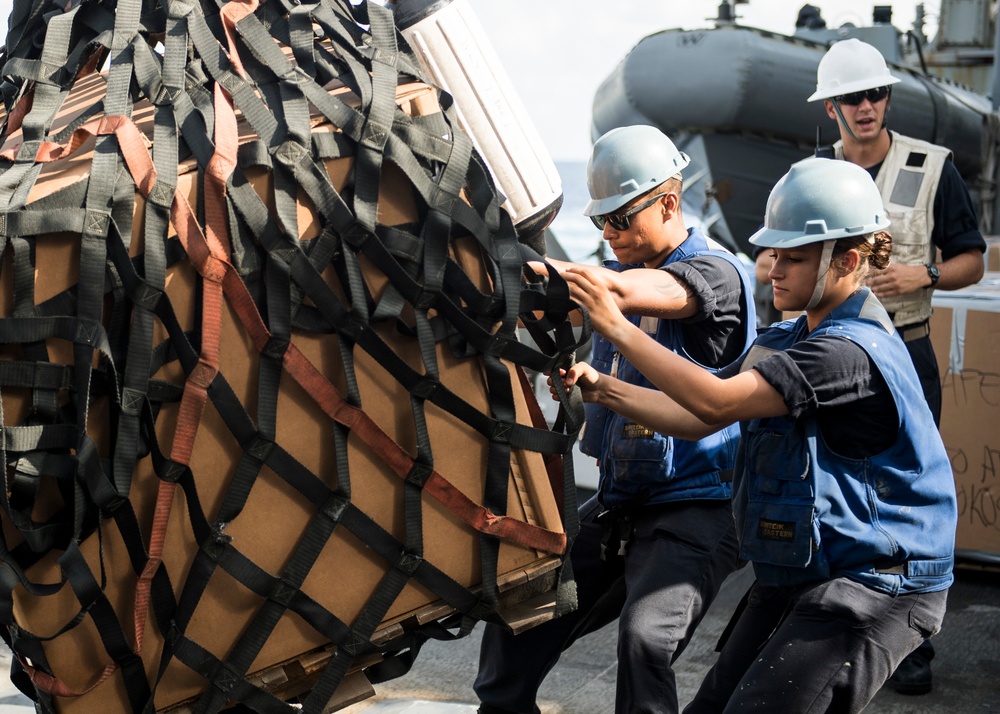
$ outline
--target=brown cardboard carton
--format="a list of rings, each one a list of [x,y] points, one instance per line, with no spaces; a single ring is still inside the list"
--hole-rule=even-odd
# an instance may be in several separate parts
[[[955,291],[935,291],[933,298],[934,312],[931,322],[931,336],[942,372],[943,396],[941,434],[950,458],[955,478],[959,513],[956,546],[959,556],[990,559],[1000,556],[1000,365],[996,356],[1000,350],[1000,273],[986,273],[979,284]]]
[[[986,236],[987,246],[987,250],[985,254],[986,272],[1000,272],[1000,236]]]
[[[278,393],[275,443],[329,487],[350,478],[352,504],[400,543],[407,540],[403,479],[383,455],[352,430],[346,449],[349,473],[339,472],[334,422],[315,394],[283,373]],[[266,465],[261,468],[240,514],[224,527],[230,545],[267,573],[279,575],[317,517],[319,507]],[[393,565],[345,527],[335,529],[309,570],[301,591],[346,624],[355,624],[370,605],[377,587],[393,573]],[[128,711],[121,669],[107,674],[109,659],[94,621],[86,616],[80,624],[46,642],[45,651],[54,675],[64,687],[81,696],[56,697],[59,712]],[[136,612],[137,580],[125,545],[116,528],[106,527],[80,544],[96,580],[107,574],[104,590],[126,634],[134,621],[148,678],[155,681],[165,638],[151,614]],[[181,489],[166,490],[148,454],[137,463],[128,496],[145,537],[149,535],[159,495],[170,501],[162,559],[178,599],[199,548],[188,503]],[[183,634],[222,660],[267,602],[217,566]],[[427,401],[426,424],[434,454],[434,470],[475,509],[482,503],[489,441],[464,422]],[[462,586],[474,590],[482,581],[481,534],[426,490],[420,495],[424,560]],[[222,504],[245,451],[210,399],[202,413],[190,461],[199,503],[210,521]],[[354,349],[354,371],[365,417],[395,445],[404,460],[418,453],[409,394],[368,352]],[[563,533],[554,468],[538,453],[517,449],[511,453],[507,516],[555,534]],[[221,363],[219,370],[249,416],[256,413],[260,352],[234,306],[226,300],[220,324]],[[272,673],[284,663],[329,658],[328,640],[293,612],[282,613],[246,673],[284,681],[290,675]],[[561,555],[501,540],[497,568],[500,590],[521,589],[553,599],[552,575]],[[65,234],[37,238],[35,298],[38,304],[78,283],[79,236]],[[412,579],[394,597],[372,639],[387,638],[452,611],[436,593]],[[25,630],[41,635],[55,634],[81,610],[71,588],[65,586],[56,597],[34,597],[18,591],[14,605],[15,618]],[[436,354],[442,384],[481,413],[490,414],[489,394],[482,359],[453,357],[446,343],[439,343]],[[348,394],[344,365],[334,336],[295,331],[292,344],[328,380],[324,396]],[[169,267],[166,293],[183,328],[197,331],[200,318],[200,279],[192,264],[183,260]],[[388,163],[381,177],[379,223],[395,225],[417,220],[411,189],[403,173]],[[155,708],[163,711],[184,704],[205,691],[206,679],[174,659],[164,671],[156,689]],[[89,176],[89,155],[86,149],[46,166],[32,191],[29,204]],[[461,237],[453,242],[452,254],[483,293],[491,288],[477,241]],[[517,366],[507,364],[519,424],[538,426],[533,395]],[[416,370],[422,362],[417,342],[388,325],[376,327],[379,337]],[[434,89],[421,85],[402,86],[396,100],[415,114],[437,110]],[[103,454],[109,450],[109,400],[100,397],[91,407],[89,434]],[[155,423],[161,451],[170,453],[180,408],[176,401],[163,403]],[[93,80],[80,83],[55,125],[65,127],[101,88],[96,74]],[[3,392],[4,425],[22,424],[30,404],[28,390],[8,389]],[[309,196],[298,196],[301,239],[312,239],[320,230]],[[59,581],[58,553],[49,554],[28,571],[35,582]],[[8,251],[0,283],[0,316],[12,315],[12,268]],[[386,277],[362,257],[362,272],[371,294],[377,298],[386,287]],[[196,206],[199,176],[186,166],[177,190]],[[153,378],[182,388],[185,375],[175,360],[159,370]],[[74,351],[66,344],[51,339],[48,346],[51,362],[72,364]],[[143,200],[136,200],[132,253],[141,254]],[[270,174],[260,171],[250,177],[257,193],[270,197]],[[335,182],[348,174],[350,158],[326,162]],[[132,118],[149,132],[149,107],[137,106]],[[322,277],[342,295],[337,277],[328,267]],[[169,333],[157,320],[153,344],[159,344]],[[8,544],[18,538],[8,521],[3,521]],[[2,357],[18,358],[16,346],[6,346]],[[40,496],[38,513],[56,506]],[[366,694],[340,693],[342,704]]]

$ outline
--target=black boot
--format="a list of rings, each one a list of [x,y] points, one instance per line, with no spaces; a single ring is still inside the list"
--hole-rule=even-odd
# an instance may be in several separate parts
[[[478,714],[518,714],[515,712],[481,703],[478,710]],[[534,709],[535,714],[538,714],[539,710],[537,706]]]
[[[921,695],[929,693],[932,689],[932,676],[930,662],[934,655],[934,649],[928,646],[930,641],[926,641],[920,647],[909,654],[899,665],[889,681],[898,693],[906,695]]]

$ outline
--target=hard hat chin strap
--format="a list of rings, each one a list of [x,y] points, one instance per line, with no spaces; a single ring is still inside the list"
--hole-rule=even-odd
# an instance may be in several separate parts
[[[804,309],[807,310],[814,308],[822,298],[824,292],[827,276],[832,258],[833,250],[836,240],[824,240],[820,261],[818,268],[816,284],[812,296],[810,300]]]
[[[845,119],[839,104],[835,99],[830,99],[841,126],[854,141],[857,141],[857,137],[854,135]]]

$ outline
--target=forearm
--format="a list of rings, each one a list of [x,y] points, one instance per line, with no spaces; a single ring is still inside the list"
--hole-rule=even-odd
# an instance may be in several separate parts
[[[609,286],[615,296],[616,302],[623,313],[673,319],[688,317],[696,313],[699,306],[696,298],[688,286],[664,270],[640,268],[626,271],[615,275]]]
[[[891,263],[886,270],[874,272],[867,281],[879,299],[903,295],[908,295],[932,287],[932,281],[926,266],[922,264],[899,264]],[[956,255],[937,265],[940,276],[934,288],[944,290],[955,290],[975,283],[982,277],[984,270],[984,262],[982,254],[977,248]]]
[[[604,284],[619,310],[624,314],[673,319],[689,317],[697,313],[699,306],[698,299],[687,285],[666,271],[656,269],[636,268],[620,272],[602,267],[588,266],[557,260],[548,260],[549,266],[568,278],[568,271],[587,276],[594,282]],[[530,265],[536,273],[548,275],[548,267],[544,264],[533,261]],[[580,296],[579,290],[575,292],[571,281],[571,294],[576,298]]]
[[[622,324],[615,332],[615,338],[611,340],[625,357],[651,382],[681,407],[703,423],[718,428],[745,419],[787,415],[788,409],[782,397],[756,370],[750,369],[728,378],[723,379],[658,344],[633,325],[626,330]]]
[[[710,372],[665,348],[636,327],[629,325],[633,329],[623,330],[612,341],[623,355],[652,383],[674,401],[705,423],[718,423],[726,419],[725,406],[730,401],[723,381]]]
[[[724,426],[743,419],[788,413],[780,394],[763,379],[756,370],[749,370],[724,380],[666,348],[629,321],[614,304],[614,298],[604,284],[585,272],[567,271],[566,277],[578,301],[589,312],[595,331],[602,335],[652,383],[680,406],[706,425]],[[634,405],[628,408],[641,409],[642,405]]]
[[[688,440],[698,440],[718,430],[722,425],[715,426],[706,424],[682,407],[675,401],[661,391],[647,388],[624,382],[603,374],[599,381],[595,401],[635,422],[660,433]]]
[[[984,275],[985,265],[981,251],[971,250],[959,254],[939,264],[940,276],[936,288],[943,290],[956,290],[978,282]]]

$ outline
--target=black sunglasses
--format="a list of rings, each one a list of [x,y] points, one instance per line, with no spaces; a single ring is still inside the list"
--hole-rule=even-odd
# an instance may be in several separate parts
[[[887,86],[880,87],[841,95],[835,97],[835,101],[839,104],[853,106],[858,106],[866,99],[873,104],[883,100],[890,94],[890,88]]]
[[[593,223],[599,230],[603,231],[606,223],[610,223],[615,229],[621,231],[628,230],[630,224],[629,217],[649,207],[668,192],[663,192],[654,196],[622,213],[612,213],[592,216],[590,217]]]

